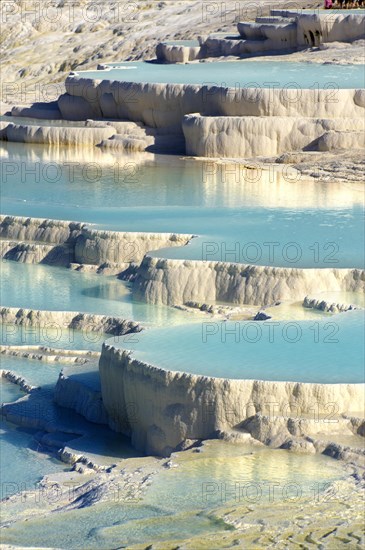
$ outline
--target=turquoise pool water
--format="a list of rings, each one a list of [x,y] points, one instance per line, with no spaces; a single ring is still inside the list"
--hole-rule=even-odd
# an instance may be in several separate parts
[[[2,369],[10,370],[22,376],[30,383],[35,386],[54,386],[56,383],[60,372],[64,366],[64,364],[56,362],[48,362],[36,360],[31,360],[26,358],[3,355],[0,361]]]
[[[9,403],[15,401],[21,397],[25,395],[18,385],[14,384],[10,382],[6,379],[1,377],[0,380],[0,403]],[[0,365],[3,370],[7,368],[2,361]]]
[[[89,350],[100,351],[102,343],[111,337],[109,335],[97,333],[92,333],[85,331],[79,331],[62,327],[53,328],[53,326],[24,327],[20,325],[5,324],[0,323],[0,337],[2,345],[47,346],[46,347],[81,350]],[[120,337],[115,336],[115,341],[118,342]]]
[[[93,222],[93,213],[111,208],[111,226],[116,224],[113,208],[132,208],[137,214],[138,208],[147,207],[236,207],[295,208],[333,209],[348,208],[364,204],[363,184],[342,184],[319,180],[313,181],[300,176],[294,169],[280,165],[269,166],[264,170],[253,161],[242,164],[235,162],[220,163],[213,160],[197,161],[190,158],[142,153],[120,153],[112,155],[98,148],[71,150],[64,148],[43,147],[35,144],[23,144],[0,142],[2,192],[1,211],[8,214],[41,216],[50,217],[57,214],[60,219],[76,213],[89,221]],[[118,221],[121,228],[124,216],[123,209]],[[107,224],[105,212],[101,223]],[[28,122],[35,123],[34,119]]]
[[[0,268],[2,277],[1,298],[1,306],[62,311],[67,310],[115,316],[125,319],[142,321],[146,323],[165,324],[186,320],[187,316],[182,312],[163,306],[157,307],[132,301],[129,285],[112,277],[106,277],[93,274],[81,273],[59,267],[25,264],[9,261],[3,261]],[[94,333],[87,335],[92,345],[94,339],[100,343],[102,335]],[[21,284],[14,285],[14,280],[21,281]],[[31,338],[31,328],[28,334]],[[4,331],[4,338],[8,333]],[[66,342],[68,337],[65,333]],[[50,329],[50,340],[52,334]]]
[[[184,258],[239,262],[263,265],[306,267],[362,267],[364,263],[363,191],[361,184],[348,185],[336,183],[305,181],[292,172],[281,174],[271,169],[263,171],[253,164],[248,168],[236,163],[223,166],[212,162],[205,163],[164,156],[131,156],[116,157],[103,164],[101,159],[81,162],[77,155],[63,159],[62,154],[54,150],[43,150],[43,159],[38,149],[7,144],[0,148],[5,174],[3,178],[1,211],[6,214],[76,220],[95,223],[97,227],[125,231],[146,231],[179,232],[200,235],[186,247],[159,251],[157,255],[172,258]]]
[[[81,220],[116,230],[175,231],[200,234],[188,247],[158,253],[166,256],[293,265],[282,253],[288,243],[296,243],[303,253],[295,266],[328,266],[328,258],[339,260],[334,266],[363,266],[362,192],[358,187],[271,179],[251,180],[246,176],[226,180],[217,164],[204,170],[204,164],[156,157],[125,157],[84,152],[77,153],[4,143],[0,148],[3,164],[2,211],[7,214]],[[110,342],[124,348],[134,348],[137,356],[167,368],[224,377],[335,382],[358,382],[363,380],[363,311],[334,317],[275,326],[274,340],[270,341],[270,323],[216,323],[196,321],[187,325],[189,317],[173,310],[132,302],[129,285],[113,279],[48,267],[5,262],[1,264],[2,285],[1,304],[6,306],[61,310],[68,309],[120,316],[160,326],[132,339]],[[258,506],[268,503],[270,485],[281,491],[292,482],[299,485],[304,497],[311,497],[314,487],[339,479],[344,475],[339,463],[322,456],[304,456],[278,451],[218,443],[200,453],[181,456],[178,468],[161,472],[140,501],[108,503],[28,520],[3,530],[2,542],[15,545],[66,548],[112,548],[188,536],[221,530],[227,527],[206,512],[217,506],[237,504],[232,497],[232,484],[251,484],[262,492]],[[26,489],[34,489],[41,476],[62,471],[61,464],[40,453],[32,432],[1,422],[2,497]],[[317,78],[321,87],[333,77],[342,87],[364,85],[358,69],[351,66],[319,71],[318,67],[294,64],[279,67],[249,62],[224,65],[230,74],[227,84],[277,80],[283,85],[296,80],[305,88]],[[51,398],[60,365],[2,357],[2,366],[25,376],[31,383],[45,385],[44,397],[31,394],[29,401],[45,399],[43,412],[51,424],[57,421],[74,431],[87,423],[70,411],[56,407]],[[106,336],[73,331],[37,331],[2,325],[2,343],[47,345],[54,347],[99,349]],[[102,426],[91,429],[86,439],[72,440],[72,448],[96,456],[100,462],[135,457],[134,451],[116,435]],[[223,85],[224,64],[198,64],[168,72],[171,78],[199,82],[206,78]],[[137,63],[137,69],[104,71],[108,78],[114,73],[122,77],[136,73],[138,78],[167,79],[163,66]],[[278,255],[270,261],[264,253],[255,261],[252,255],[270,239],[279,243]],[[1,380],[1,400],[12,401],[23,395],[18,387]],[[98,385],[95,366],[70,369],[88,384]],[[29,412],[40,414],[30,403]],[[254,327],[262,329],[258,340]],[[115,163],[119,163],[116,178]]]
[[[298,88],[307,89],[314,87],[319,88],[333,89],[333,87],[343,89],[364,87],[365,83],[364,69],[362,65],[326,65],[297,62],[254,61],[242,60],[233,62],[227,61],[182,64],[161,64],[142,62],[129,62],[118,64],[119,67],[124,67],[129,70],[118,69],[87,71],[76,71],[80,77],[131,82],[165,83],[184,84],[199,84],[247,88],[265,88],[272,87],[274,81],[276,87],[286,88],[296,84]]]
[[[163,41],[164,44],[169,45],[185,46],[190,47],[197,47],[199,46],[199,42],[198,40],[190,39],[191,40],[188,39],[184,40],[171,40]]]
[[[135,350],[136,357],[156,366],[171,370],[216,377],[238,379],[259,379],[277,381],[290,381],[328,383],[364,383],[364,312],[361,310],[309,321],[282,321],[273,323],[275,319],[263,322],[249,321],[226,322],[209,320],[176,328],[166,328],[162,331],[152,329],[141,334],[138,342],[126,347]]]
[[[18,428],[0,418],[0,427],[1,443],[0,450],[1,472],[1,485],[0,498],[4,498],[13,494],[26,490],[35,491],[38,483],[43,476],[61,471],[67,468],[57,460],[51,458],[37,451],[37,447],[34,441],[34,431]],[[41,491],[38,496],[41,497]]]
[[[29,519],[26,524],[12,525],[4,532],[4,542],[27,545],[29,540],[36,546],[56,546],[60,548],[104,548],[127,547],[133,544],[148,544],[153,541],[176,539],[225,530],[227,526],[215,519],[214,513],[210,516],[209,511],[217,507],[247,505],[251,508],[270,505],[272,511],[276,504],[286,499],[289,507],[291,498],[305,501],[324,490],[329,482],[335,482],[344,476],[339,464],[323,456],[302,456],[281,451],[254,448],[242,445],[231,445],[220,442],[211,442],[200,454],[186,453],[177,459],[178,467],[161,472],[153,479],[152,484],[140,500],[110,502],[89,508],[53,514],[51,522],[46,519]]]
[[[273,451],[266,448],[257,448],[242,444],[228,444],[218,441],[212,441],[203,447],[203,453],[183,453],[177,460],[178,468],[162,471],[146,494],[146,499],[150,504],[158,502],[161,506],[187,512],[192,509],[210,509],[233,501],[249,503],[250,500],[263,503],[269,503],[269,490],[273,483],[278,483],[277,501],[283,500],[280,494],[285,486],[294,480],[302,487],[302,497],[311,495],[315,481],[322,483],[320,473],[322,465],[331,481],[341,476],[338,464],[329,462],[324,456],[308,456],[303,460],[300,456],[277,450]],[[254,487],[252,492],[243,490],[246,484],[256,485],[257,493]],[[239,486],[238,493],[234,490],[235,482]],[[318,479],[314,480],[314,472],[317,472]]]

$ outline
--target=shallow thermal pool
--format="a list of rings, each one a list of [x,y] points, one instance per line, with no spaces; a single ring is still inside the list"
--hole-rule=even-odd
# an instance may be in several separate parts
[[[0,403],[6,403],[14,401],[25,395],[18,385],[9,382],[6,378],[0,377]],[[1,368],[6,370],[6,367],[1,357]]]
[[[0,450],[1,472],[1,492],[0,497],[4,498],[20,491],[29,490],[34,490],[37,484],[41,479],[45,475],[62,471],[67,468],[61,462],[37,451],[37,445],[34,440],[34,430],[23,429],[10,424],[2,419],[0,419],[0,427],[1,443]]]
[[[0,121],[9,122],[14,124],[25,125],[47,126],[58,127],[85,127],[85,121],[70,121],[61,119],[61,120],[56,119],[52,120],[43,119],[28,117],[16,117],[9,115],[0,115]]]
[[[224,61],[218,61],[183,64],[162,64],[143,62],[129,62],[117,64],[119,68],[112,68],[108,70],[76,71],[80,77],[104,80],[112,80],[132,82],[216,85],[216,86],[242,88],[267,88],[275,86],[283,88],[295,86],[299,89],[310,89],[317,88],[333,90],[339,88],[343,89],[362,88],[365,84],[365,77],[362,65],[338,65],[296,62],[262,61],[256,60]]]
[[[360,184],[353,184],[306,181],[290,170],[282,174],[273,169],[262,170],[253,163],[248,167],[237,163],[223,165],[212,162],[199,162],[172,157],[147,155],[127,155],[120,157],[99,156],[83,157],[83,163],[76,154],[64,156],[58,151],[7,144],[0,147],[0,156],[3,160],[2,212],[11,215],[42,217],[90,222],[101,228],[124,231],[177,232],[200,235],[187,246],[159,251],[155,255],[166,257],[239,262],[262,265],[305,267],[362,267],[364,262],[363,192]]]
[[[61,311],[65,310],[115,316],[123,319],[141,321],[145,323],[166,324],[186,321],[187,315],[180,311],[164,306],[155,306],[133,301],[129,284],[114,277],[106,277],[95,274],[82,273],[64,268],[39,264],[26,264],[9,261],[3,261],[1,265],[2,286],[1,291],[1,305],[5,307],[12,307]],[[101,341],[99,335],[95,333],[88,335],[90,343]],[[52,326],[49,324],[49,346],[53,345]],[[3,340],[8,336],[11,340],[12,330],[3,330]],[[14,280],[21,281],[21,284],[14,285]],[[67,348],[67,336],[65,331],[65,342]],[[31,328],[28,333],[31,339]],[[63,337],[60,331],[60,342]],[[26,335],[26,329],[22,332]]]
[[[93,333],[86,331],[76,330],[58,326],[56,328],[53,323],[31,327],[4,323],[0,323],[0,332],[1,344],[9,346],[13,345],[34,346],[43,346],[61,349],[89,350],[100,351],[102,343],[107,339],[110,339],[110,335],[99,333]],[[115,341],[118,342],[120,337],[115,336]]]
[[[151,329],[139,335],[138,341],[124,348],[133,349],[136,357],[148,363],[170,370],[223,378],[328,383],[357,383],[364,382],[364,311],[343,313],[330,317],[298,322],[294,321],[240,321],[230,322],[209,320],[183,326],[167,328],[163,330]]]
[[[4,531],[4,542],[25,545],[31,540],[33,545],[64,548],[111,548],[134,544],[183,538],[224,530],[229,527],[208,512],[218,507],[246,505],[251,508],[270,505],[272,513],[276,504],[285,501],[290,505],[291,500],[304,502],[323,492],[331,481],[335,483],[343,477],[343,471],[339,463],[323,456],[302,456],[279,450],[275,451],[240,444],[232,445],[221,442],[208,442],[201,453],[185,453],[177,458],[178,467],[162,471],[152,478],[152,483],[140,499],[132,499],[128,502],[118,500],[88,508],[53,514],[51,522],[46,519],[29,519],[26,524],[22,523],[11,525]]]
[[[60,372],[64,366],[64,364],[57,362],[50,362],[37,360],[33,360],[22,357],[3,355],[0,357],[1,368],[15,372],[25,378],[27,382],[34,386],[54,386],[56,383]],[[6,401],[2,399],[3,402],[8,402]],[[10,399],[12,402],[14,399]]]
[[[184,40],[165,40],[164,39],[163,44],[168,45],[184,46],[193,47],[198,47],[199,45],[199,40],[189,39],[191,40],[188,39]],[[110,65],[119,65],[117,64],[107,64]]]

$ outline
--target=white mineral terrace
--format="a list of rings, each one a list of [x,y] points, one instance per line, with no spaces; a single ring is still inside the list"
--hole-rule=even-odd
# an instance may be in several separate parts
[[[4,49],[10,43],[18,80],[44,85],[45,73],[58,93],[52,98],[0,100],[1,215],[0,222],[1,291],[0,318],[1,456],[2,548],[132,549],[310,548],[363,548],[364,425],[364,334],[365,283],[364,254],[364,155],[365,85],[364,70],[365,10],[343,3],[346,9],[282,6],[240,10],[230,22],[216,13],[217,5],[198,13],[196,1],[139,5],[135,26],[115,21],[116,6],[97,2],[103,17],[92,23],[81,13],[86,0],[75,10],[77,22],[65,21],[64,2],[49,9],[59,20],[56,27],[33,17],[24,23],[21,5],[0,9],[6,23]],[[9,65],[10,56],[4,52],[7,86],[16,86]],[[62,63],[55,56],[55,44],[64,49]],[[25,50],[31,46],[34,56],[30,64]],[[189,33],[182,24],[181,13],[189,22]],[[141,43],[148,53],[140,57]]]

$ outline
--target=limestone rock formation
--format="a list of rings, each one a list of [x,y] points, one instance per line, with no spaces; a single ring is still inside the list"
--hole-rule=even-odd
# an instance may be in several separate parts
[[[269,267],[209,261],[159,259],[146,256],[141,264],[134,282],[133,290],[134,298],[155,304],[179,305],[190,301],[203,302],[212,302],[219,301],[227,303],[269,305],[281,300],[302,300],[304,296],[319,291],[345,291],[360,292],[365,289],[365,271],[357,269],[337,269],[333,268],[311,269]]]
[[[240,157],[247,158],[261,156],[274,156],[291,151],[312,150],[328,151],[334,149],[364,149],[364,120],[356,118],[347,118],[325,119],[289,116],[262,117],[254,116],[233,117],[229,116],[210,117],[191,114],[183,118],[183,129],[185,137],[187,154],[202,157]]]
[[[208,439],[216,436],[217,431],[229,431],[243,423],[257,413],[265,415],[269,406],[274,403],[279,414],[287,416],[293,414],[302,417],[313,415],[313,406],[319,415],[327,415],[326,404],[336,402],[339,414],[364,409],[364,384],[325,384],[222,379],[165,370],[134,358],[131,354],[105,342],[102,349],[99,366],[103,401],[109,417],[109,425],[115,430],[131,436],[133,445],[138,449],[151,454],[168,455],[186,439]],[[271,423],[271,416],[266,423],[267,436],[259,436],[256,428],[250,432],[265,440],[274,438],[272,426],[278,425],[275,437],[277,446],[281,446],[289,435],[299,435],[303,433],[305,424],[280,419]],[[313,422],[309,423],[311,430],[320,430],[324,422]],[[350,421],[343,420],[347,433],[351,433]],[[333,429],[333,424],[329,423],[329,430]]]
[[[95,314],[74,312],[70,311],[55,311],[24,309],[0,307],[0,321],[4,324],[12,324],[25,327],[32,326],[37,326],[41,329],[53,329],[57,328],[61,330],[66,328],[76,330],[83,330],[89,332],[97,332],[105,334],[120,335],[131,333],[139,332],[143,329],[137,322],[125,320],[117,317],[99,315]]]
[[[317,309],[321,311],[332,313],[337,313],[355,310],[357,309],[361,309],[360,307],[352,304],[337,303],[329,301],[313,298],[306,296],[303,302],[303,307],[310,309]]]
[[[67,77],[65,82],[67,93],[71,96],[69,110],[64,112],[64,117],[72,116],[75,111],[72,101],[77,102],[80,97],[89,102],[91,106],[100,108],[103,117],[114,119],[126,119],[131,121],[142,122],[150,128],[181,127],[183,115],[203,112],[205,116],[258,117],[291,117],[324,119],[337,118],[362,118],[364,110],[362,90],[352,89],[336,89],[336,101],[330,101],[328,89],[313,90],[307,89],[296,90],[261,88],[231,88],[209,85],[160,84],[127,82],[104,80],[94,80],[76,75]]]
[[[95,146],[116,133],[116,129],[111,126],[107,126],[99,128],[87,127],[57,126],[48,126],[22,125],[9,123],[6,129],[6,138],[8,141],[24,143],[32,143],[59,146],[72,146],[76,147],[83,146]]]
[[[0,216],[0,256],[6,259],[18,261],[25,263],[44,263],[53,265],[68,266],[75,264],[98,266],[101,273],[109,268],[116,273],[123,271],[127,268],[127,264],[134,262],[140,263],[147,252],[171,246],[185,246],[190,240],[192,235],[161,233],[147,233],[119,232],[96,230],[89,228],[85,223],[9,216]]]
[[[108,424],[107,414],[102,401],[100,388],[96,387],[93,383],[88,383],[87,377],[78,375],[77,370],[64,368],[60,374],[55,388],[54,399],[57,404],[63,407],[70,408],[80,414],[89,421],[99,424]]]

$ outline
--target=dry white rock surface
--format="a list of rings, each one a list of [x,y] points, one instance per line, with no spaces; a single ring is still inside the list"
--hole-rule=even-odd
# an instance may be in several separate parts
[[[255,3],[227,3],[205,4],[197,0],[149,2],[143,1],[115,3],[111,0],[82,0],[76,3],[59,0],[46,4],[33,0],[16,0],[12,2],[2,2],[0,8],[2,27],[0,51],[2,61],[3,101],[9,104],[20,103],[29,104],[35,101],[53,101],[64,91],[63,82],[69,71],[79,67],[83,69],[94,69],[98,63],[155,58],[155,46],[163,40],[180,39],[195,39],[200,35],[206,36],[210,33],[219,31],[237,34],[236,23],[241,20],[254,20],[256,16],[268,14],[272,3],[267,0],[260,0]],[[305,7],[318,6],[318,1],[299,2]]]

